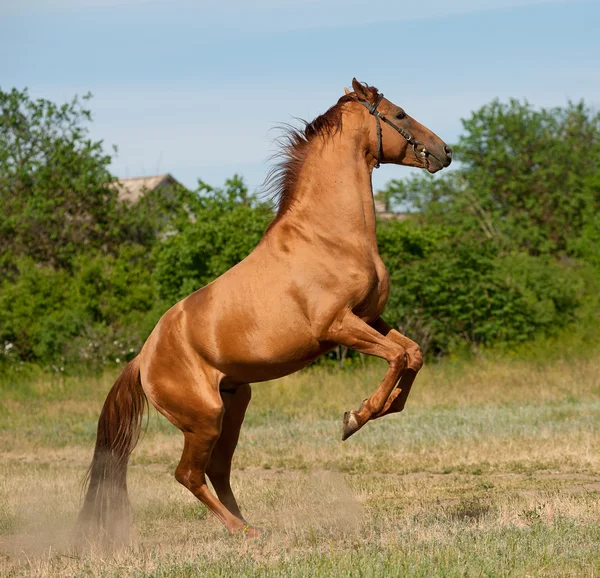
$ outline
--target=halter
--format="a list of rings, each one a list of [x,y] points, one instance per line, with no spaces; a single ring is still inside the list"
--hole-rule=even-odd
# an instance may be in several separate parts
[[[374,116],[376,120],[378,145],[377,160],[375,167],[379,169],[382,152],[382,140],[380,120],[388,124],[407,140],[408,144],[412,145],[415,155],[418,156],[417,145],[420,144],[411,134],[392,122],[384,115],[377,110],[377,108],[384,96],[381,92],[376,101],[372,104],[367,101],[358,99],[358,101],[366,107],[370,114]],[[425,154],[421,155],[425,163],[427,163],[427,159],[426,154],[429,152],[424,147],[423,151]]]

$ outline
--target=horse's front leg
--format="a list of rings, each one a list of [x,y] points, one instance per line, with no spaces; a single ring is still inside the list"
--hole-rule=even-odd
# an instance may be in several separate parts
[[[382,411],[373,417],[373,419],[387,415],[392,413],[401,412],[404,408],[412,386],[417,374],[423,365],[423,359],[421,349],[419,345],[393,328],[380,317],[373,323],[373,327],[383,335],[399,344],[406,350],[408,358],[407,368],[402,374],[397,388],[392,393],[384,405]]]
[[[365,423],[382,412],[389,397],[400,377],[406,368],[408,361],[407,351],[403,346],[386,336],[357,317],[352,312],[348,312],[342,319],[335,322],[328,331],[327,340],[346,346],[359,352],[385,359],[389,365],[388,370],[381,383],[372,395],[364,401],[358,411],[348,411],[344,416],[342,437],[343,441],[360,429]]]

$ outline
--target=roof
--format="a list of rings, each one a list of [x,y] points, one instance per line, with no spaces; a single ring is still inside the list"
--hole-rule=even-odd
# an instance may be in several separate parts
[[[154,191],[160,188],[164,188],[180,184],[168,173],[160,175],[119,179],[116,186],[119,188],[119,200],[135,203],[148,191]]]

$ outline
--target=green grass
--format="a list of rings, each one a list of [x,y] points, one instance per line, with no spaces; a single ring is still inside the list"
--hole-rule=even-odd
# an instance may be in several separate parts
[[[513,358],[458,360],[427,366],[419,377],[404,413],[372,422],[345,443],[340,442],[341,416],[374,390],[386,367],[376,362],[347,372],[318,367],[276,382],[256,385],[234,464],[233,485],[248,519],[271,533],[255,542],[230,536],[172,476],[183,446],[180,433],[154,412],[131,462],[129,486],[135,513],[133,546],[111,554],[93,550],[75,556],[71,548],[71,529],[79,508],[80,482],[91,457],[97,416],[116,373],[99,377],[40,377],[19,381],[4,380],[1,391],[0,442],[0,576],[386,576],[598,576],[600,564],[600,361],[592,355],[546,362]]]

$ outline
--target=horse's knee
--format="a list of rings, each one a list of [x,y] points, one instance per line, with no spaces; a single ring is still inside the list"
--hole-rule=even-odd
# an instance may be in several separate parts
[[[182,485],[191,491],[195,487],[205,482],[204,477],[204,472],[199,473],[195,472],[193,468],[189,465],[180,464],[175,471],[175,479]]]
[[[413,348],[412,346],[408,351],[409,361],[409,367],[417,373],[423,366],[423,356],[421,348],[418,344],[415,343]]]
[[[198,491],[202,491],[203,487],[207,485],[205,472],[199,469],[189,466],[180,466],[175,470],[175,479],[181,484],[193,493],[197,495]]]
[[[194,493],[196,488],[206,483],[205,474],[210,460],[211,454],[221,432],[221,422],[224,408],[210,412],[204,412],[201,424],[195,423],[196,428],[201,425],[203,434],[184,432],[185,441],[181,459],[175,471],[176,480]]]

